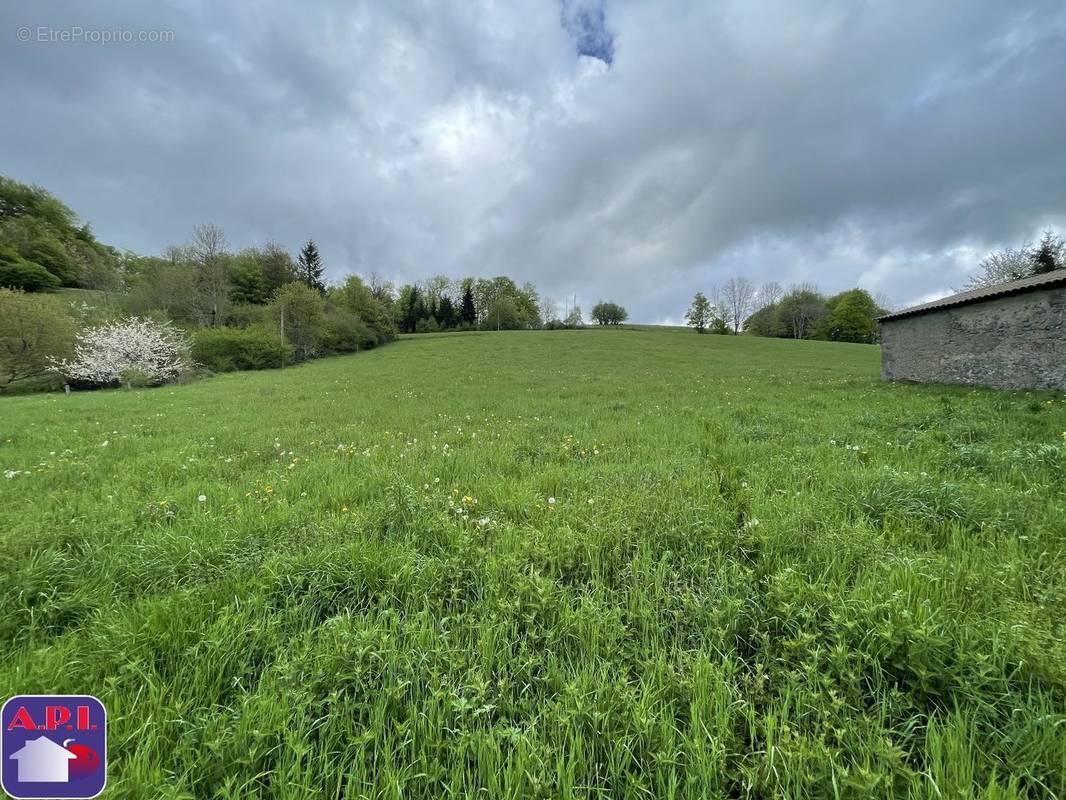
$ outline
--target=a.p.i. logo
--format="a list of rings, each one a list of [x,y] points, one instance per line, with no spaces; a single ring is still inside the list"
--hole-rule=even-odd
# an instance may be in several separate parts
[[[102,792],[106,783],[106,712],[101,702],[95,697],[84,695],[24,695],[10,698],[0,711],[0,750],[2,785],[5,792],[14,798],[55,798],[59,800],[94,798]]]

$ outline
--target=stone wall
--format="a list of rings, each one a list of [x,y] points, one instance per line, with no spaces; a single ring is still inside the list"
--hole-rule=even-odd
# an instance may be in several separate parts
[[[881,330],[883,378],[891,380],[952,383],[1015,389],[1029,388],[1066,390],[1066,287],[1057,287],[980,301],[975,303],[882,322]]]

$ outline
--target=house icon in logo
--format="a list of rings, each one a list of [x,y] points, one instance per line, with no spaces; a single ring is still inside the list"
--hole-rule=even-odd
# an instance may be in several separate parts
[[[75,754],[47,737],[43,736],[25,742],[23,747],[8,756],[18,761],[18,782],[49,782],[66,783],[69,779],[69,762],[77,758]]]

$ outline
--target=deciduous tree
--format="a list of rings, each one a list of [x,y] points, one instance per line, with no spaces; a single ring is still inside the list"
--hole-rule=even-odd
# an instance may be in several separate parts
[[[602,326],[609,325],[619,325],[628,318],[628,312],[621,306],[612,302],[601,301],[594,306],[591,313],[592,318],[597,324]]]
[[[72,380],[102,386],[122,384],[128,385],[156,385],[171,381],[190,368],[189,347],[183,333],[167,323],[141,318],[130,318],[90,328],[77,336],[73,359],[49,359],[51,368]]]
[[[230,301],[229,259],[226,250],[226,239],[223,231],[218,225],[204,224],[195,228],[192,242],[185,251],[185,255],[191,258],[194,275],[195,303],[202,325],[217,326],[225,322]]]
[[[737,334],[751,310],[755,294],[754,285],[745,277],[733,277],[728,280],[723,288],[723,295],[728,316],[727,321],[735,334]]]
[[[712,320],[711,306],[705,295],[701,292],[697,292],[690,308],[686,313],[685,317],[687,325],[694,327],[697,333],[705,333],[708,326]]]
[[[0,288],[0,392],[7,390],[14,384],[44,375],[49,371],[50,359],[62,359],[71,355],[75,334],[75,323],[67,305],[57,297],[27,293]]]

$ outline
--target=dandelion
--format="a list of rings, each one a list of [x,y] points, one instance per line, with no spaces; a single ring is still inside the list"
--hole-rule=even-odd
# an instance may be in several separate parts
[[[207,502],[207,496],[204,494],[200,494],[198,497],[198,502],[203,503]]]
[[[477,525],[480,527],[484,527],[491,523],[491,519],[488,517],[484,517],[477,520]]]
[[[347,513],[348,511],[348,507],[346,506],[342,506],[341,511],[343,513]]]
[[[553,495],[547,499],[547,503],[550,505],[555,505],[556,503],[556,499]]]

